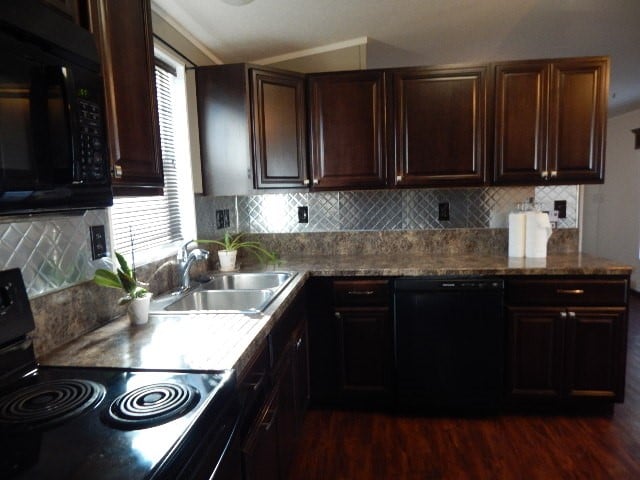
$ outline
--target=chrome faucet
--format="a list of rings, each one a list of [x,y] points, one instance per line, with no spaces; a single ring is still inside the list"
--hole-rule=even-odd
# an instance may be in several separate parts
[[[207,250],[196,248],[189,252],[188,251],[188,246],[195,241],[191,240],[183,245],[183,246],[178,254],[178,262],[181,274],[181,285],[180,290],[187,290],[190,286],[190,269],[194,262],[201,260],[206,260],[210,254]]]

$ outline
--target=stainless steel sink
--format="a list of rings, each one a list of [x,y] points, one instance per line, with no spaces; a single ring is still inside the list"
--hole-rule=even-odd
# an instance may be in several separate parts
[[[175,302],[167,306],[165,310],[170,312],[183,311],[219,312],[243,312],[256,313],[262,311],[274,296],[274,292],[265,288],[264,290],[197,290],[189,293]]]
[[[207,290],[257,290],[277,288],[287,283],[293,277],[293,273],[289,272],[266,272],[262,273],[241,273],[219,274],[213,276],[209,282],[202,284],[202,289]]]
[[[153,299],[150,308],[150,314],[211,313],[246,313],[250,314],[261,313],[286,286],[296,274],[295,272],[262,272],[260,273],[233,273],[215,274],[206,282],[193,289],[182,292],[175,292]]]

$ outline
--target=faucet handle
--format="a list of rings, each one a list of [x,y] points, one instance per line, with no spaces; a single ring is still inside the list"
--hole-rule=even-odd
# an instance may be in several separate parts
[[[187,258],[192,257],[196,260],[203,260],[207,259],[210,253],[208,250],[197,248],[196,248],[191,251],[187,257]]]
[[[195,242],[197,241],[192,239],[183,244],[179,250],[177,255],[179,263],[180,262],[184,262],[187,260],[188,256],[188,248],[190,244]]]

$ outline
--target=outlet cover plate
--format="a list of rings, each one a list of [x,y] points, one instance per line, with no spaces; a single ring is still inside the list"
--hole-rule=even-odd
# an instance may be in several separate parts
[[[104,225],[96,225],[94,226],[90,226],[90,237],[92,257],[93,261],[107,256],[107,250],[105,229]]]

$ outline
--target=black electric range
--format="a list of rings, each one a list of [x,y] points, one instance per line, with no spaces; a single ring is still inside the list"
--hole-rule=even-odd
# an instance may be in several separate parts
[[[216,478],[236,426],[239,412],[233,371],[161,371],[132,369],[40,366],[36,363],[32,345],[27,333],[35,327],[20,271],[15,269],[0,272],[0,478],[31,479],[182,479]]]

